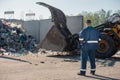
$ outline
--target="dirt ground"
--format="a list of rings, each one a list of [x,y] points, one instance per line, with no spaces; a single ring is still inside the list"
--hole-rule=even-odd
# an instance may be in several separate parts
[[[0,56],[0,80],[120,80],[120,53],[115,54],[112,58],[104,59],[96,59],[96,63],[97,67],[96,75],[92,76],[94,75],[89,74],[90,70],[89,62],[88,61],[87,67],[87,71],[86,76],[81,76],[77,75],[80,69],[80,63],[79,56],[60,56],[56,55],[42,54],[30,54],[23,56]]]

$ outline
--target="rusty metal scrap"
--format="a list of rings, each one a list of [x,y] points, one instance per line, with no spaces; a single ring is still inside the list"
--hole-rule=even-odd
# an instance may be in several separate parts
[[[0,53],[5,52],[19,53],[23,53],[25,50],[33,52],[36,50],[37,50],[36,41],[31,35],[26,35],[25,32],[23,32],[20,28],[14,27],[12,27],[4,23],[0,20]]]

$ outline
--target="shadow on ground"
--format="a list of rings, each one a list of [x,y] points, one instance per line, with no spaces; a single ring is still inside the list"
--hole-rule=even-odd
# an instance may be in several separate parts
[[[100,59],[96,59],[96,63],[97,62],[101,63],[101,65],[113,67],[111,66],[114,66],[116,62],[120,62],[120,57],[110,57],[112,58]]]
[[[80,60],[80,56],[78,55],[48,55],[47,57],[60,58],[67,59]]]
[[[120,79],[108,77],[100,75],[97,75],[97,74],[93,76],[86,76],[84,77],[92,78],[100,80],[118,80]]]
[[[96,58],[96,62],[97,62],[104,66],[111,66],[111,67],[115,65],[115,63],[120,61],[120,57],[110,57],[112,58],[100,59]],[[47,57],[59,58],[63,58],[65,62],[66,60],[66,62],[69,61],[67,62],[75,61],[79,61],[80,60],[80,56],[78,55],[48,55]]]
[[[27,63],[32,64],[32,63],[28,61],[15,58],[11,57],[4,56],[0,56],[0,58],[6,59],[13,60],[21,62],[23,62]]]

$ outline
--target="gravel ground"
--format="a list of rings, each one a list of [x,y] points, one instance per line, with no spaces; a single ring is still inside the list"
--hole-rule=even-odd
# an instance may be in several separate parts
[[[119,52],[111,58],[105,59],[96,59],[96,63],[97,67],[96,75],[92,76],[94,75],[89,74],[90,70],[89,62],[88,61],[87,67],[87,71],[86,76],[80,76],[76,74],[79,72],[80,67],[80,63],[79,56],[66,56],[42,54],[29,54],[22,56],[0,56],[0,80],[120,80],[120,54]]]

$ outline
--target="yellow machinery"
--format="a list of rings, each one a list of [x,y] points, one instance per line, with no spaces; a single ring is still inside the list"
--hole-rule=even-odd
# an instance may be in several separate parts
[[[120,48],[120,15],[116,13],[114,14],[107,19],[107,20],[108,21],[103,24],[96,26],[96,30],[97,29],[101,32],[102,36],[102,39],[99,43],[99,47],[97,51],[96,57],[102,58],[106,58],[110,57],[116,53]]]

